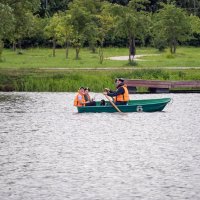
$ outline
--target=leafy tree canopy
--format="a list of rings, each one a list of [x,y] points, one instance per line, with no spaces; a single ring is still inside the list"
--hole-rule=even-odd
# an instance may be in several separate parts
[[[185,11],[180,8],[177,8],[174,3],[170,3],[172,4],[162,4],[163,8],[159,10],[157,14],[154,17],[154,29],[155,37],[159,36],[161,38],[165,40],[166,40],[170,47],[171,53],[175,53],[178,42],[182,42],[187,40],[191,38],[192,30],[192,28],[190,22],[191,22],[189,17]]]

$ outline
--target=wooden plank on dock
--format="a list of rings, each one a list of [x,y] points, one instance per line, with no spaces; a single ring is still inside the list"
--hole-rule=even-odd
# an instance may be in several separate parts
[[[133,79],[127,79],[126,78],[125,83],[127,86],[135,87],[139,87],[156,88],[163,88],[167,89],[174,88],[200,88],[200,82],[199,80],[195,81],[169,81],[151,80]]]
[[[200,89],[200,81],[172,81],[172,88],[180,88],[182,87],[187,88],[185,87],[194,88],[198,88],[199,87]]]
[[[127,86],[140,87],[155,88],[171,88],[171,81],[165,81],[151,80],[147,80],[135,79],[133,80],[127,79],[126,78],[125,83]]]

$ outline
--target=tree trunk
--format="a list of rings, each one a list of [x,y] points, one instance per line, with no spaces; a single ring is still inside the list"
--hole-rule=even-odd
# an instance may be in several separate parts
[[[1,39],[0,42],[0,62],[2,62],[2,56],[4,45],[3,41]]]
[[[171,54],[175,54],[176,53],[177,43],[175,39],[171,41],[170,44],[170,50]]]
[[[95,44],[91,42],[89,45],[89,49],[93,52],[91,53],[96,53],[96,51]]]
[[[173,46],[174,45],[170,44],[170,53],[173,54]]]
[[[175,54],[176,53],[177,43],[175,39],[174,38],[173,45],[173,53]]]
[[[104,60],[103,49],[101,46],[99,49],[99,54],[100,64],[102,64]]]
[[[92,48],[92,53],[96,53],[96,49],[94,45]]]
[[[16,49],[16,42],[14,41],[12,46],[14,46],[12,48],[15,53]]]
[[[18,41],[18,46],[19,50],[18,50],[17,54],[20,54],[21,56],[22,52],[21,40]]]
[[[66,56],[66,59],[68,59],[69,49],[69,44],[66,40],[65,44],[66,50],[66,54],[65,52]]]
[[[68,47],[66,47],[66,54],[65,52],[66,56],[66,59],[68,59]]]
[[[79,47],[76,47],[76,60],[78,60],[79,59],[79,55],[80,49]]]
[[[56,40],[54,38],[53,40],[53,57],[55,57],[56,44]]]
[[[173,47],[173,54],[177,53],[176,52],[176,44],[174,44]]]
[[[135,39],[134,36],[130,36],[129,39],[129,62],[133,61],[134,57],[136,53]]]

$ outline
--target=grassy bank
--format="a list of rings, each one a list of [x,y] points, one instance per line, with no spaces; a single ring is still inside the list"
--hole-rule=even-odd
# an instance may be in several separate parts
[[[23,70],[16,69],[8,70],[0,70],[0,91],[53,91],[62,92],[60,91],[72,92],[76,91],[81,86],[86,86],[90,87],[92,91],[97,92],[102,92],[103,88],[108,87],[114,90],[114,78],[119,77],[134,79],[141,79],[164,80],[200,80],[200,70],[196,69],[180,70],[170,70],[152,69],[130,70],[106,71],[58,71],[54,72],[50,71],[34,70],[35,69]],[[146,91],[143,88],[139,91]]]
[[[0,64],[0,91],[66,91],[71,92],[76,91],[81,86],[87,86],[96,92],[101,92],[105,87],[114,88],[113,80],[117,77],[136,79],[167,80],[200,80],[200,48],[188,47],[179,47],[176,55],[171,55],[167,50],[161,53],[152,48],[137,48],[137,55],[146,55],[136,62],[133,68],[138,70],[124,70],[128,67],[132,68],[127,60],[123,61],[118,61],[105,59],[102,65],[99,61],[98,53],[92,53],[86,48],[81,50],[79,60],[75,60],[75,53],[74,49],[70,49],[68,59],[65,58],[65,49],[56,49],[56,57],[52,57],[52,49],[41,49],[39,48],[24,50],[22,55],[18,55],[14,52],[10,50],[5,50],[3,53],[3,60]],[[127,48],[108,48],[104,49],[104,58],[118,56],[127,56],[128,52]],[[188,67],[188,70],[168,70],[163,67]],[[115,70],[105,71],[95,71],[95,68],[115,68]],[[91,70],[83,71],[73,70],[73,68],[91,68]],[[68,71],[56,70],[56,68],[69,68],[73,71]],[[199,69],[189,69],[189,67],[199,67]],[[55,68],[55,70],[47,70],[48,68]],[[41,70],[42,67],[46,70]],[[139,89],[142,91],[146,89]]]
[[[52,49],[46,49],[36,48],[34,49],[29,49],[23,50],[23,55],[17,55],[16,52],[6,49],[3,53],[3,60],[0,64],[0,69],[7,68],[42,68],[93,68],[102,67],[107,68],[109,67],[122,68],[130,66],[128,61],[118,61],[106,59],[106,58],[116,56],[128,56],[128,48],[104,48],[104,60],[103,64],[99,64],[99,58],[98,53],[91,53],[87,48],[81,49],[80,54],[80,59],[75,61],[75,50],[70,48],[69,53],[69,57],[67,60],[65,57],[65,49],[56,49],[56,57],[52,57]],[[136,61],[136,67],[143,67],[147,68],[156,67],[200,67],[200,48],[190,47],[179,47],[177,50],[177,54],[171,55],[168,50],[164,51],[162,53],[153,48],[137,48],[137,55],[148,55],[140,58],[140,61]]]

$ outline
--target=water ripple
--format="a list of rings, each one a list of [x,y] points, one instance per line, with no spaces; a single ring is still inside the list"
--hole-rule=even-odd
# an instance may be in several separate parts
[[[168,105],[163,112],[151,113],[129,113],[122,115],[115,113],[89,113],[77,114],[76,109],[72,106],[75,93],[0,93],[0,194],[1,200],[27,200],[32,199],[37,200],[61,200],[65,199],[76,200],[117,200],[144,200],[169,200],[173,199],[182,200],[189,199],[196,200],[200,199],[200,134],[200,106],[200,94],[179,94],[131,95],[132,99],[138,99],[168,97],[173,98],[173,103]],[[99,99],[104,98],[99,95]]]

